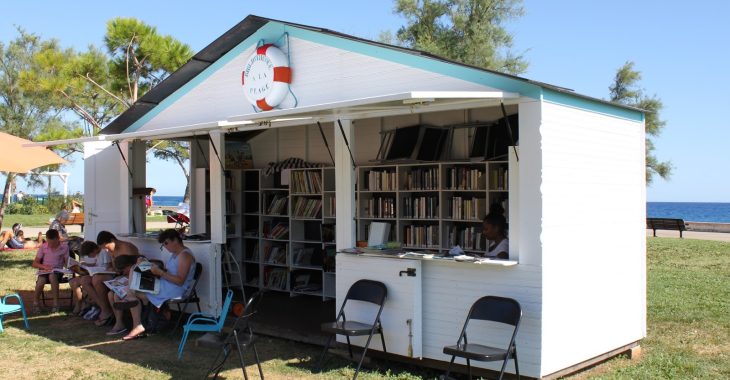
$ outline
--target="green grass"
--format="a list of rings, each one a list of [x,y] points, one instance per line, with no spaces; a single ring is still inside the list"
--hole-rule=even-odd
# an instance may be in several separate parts
[[[49,225],[49,220],[55,217],[55,214],[43,214],[27,215],[15,214],[7,215],[7,213],[4,217],[2,225],[3,225],[3,230],[8,229],[15,223],[20,223],[24,226],[31,227],[41,227]]]
[[[644,352],[640,361],[617,357],[573,377],[580,379],[711,379],[730,378],[730,258],[730,243],[684,239],[648,238],[648,336],[641,343]],[[95,327],[88,322],[61,313],[53,315],[42,314],[31,317],[31,331],[23,330],[17,318],[6,318],[6,332],[0,335],[0,357],[3,363],[2,378],[105,379],[143,378],[148,379],[185,378],[201,378],[207,366],[213,359],[213,350],[195,347],[192,339],[186,350],[185,360],[179,361],[174,357],[179,337],[155,336],[138,341],[124,343],[104,335],[104,329]],[[320,348],[273,338],[263,337],[257,345],[263,362],[264,372],[267,379],[351,379],[354,369],[348,362],[335,358],[330,359],[324,373],[315,373],[311,371],[312,361],[320,353]],[[34,277],[30,267],[33,251],[0,252],[0,295],[18,291],[29,301]],[[374,369],[368,369],[359,377],[363,379],[403,379],[436,378],[440,372],[404,366],[391,362],[376,360]],[[234,360],[229,360],[227,370],[222,373],[223,378],[238,379],[243,377]],[[257,378],[255,365],[246,367],[251,378]],[[246,357],[248,363],[253,363],[250,352]]]

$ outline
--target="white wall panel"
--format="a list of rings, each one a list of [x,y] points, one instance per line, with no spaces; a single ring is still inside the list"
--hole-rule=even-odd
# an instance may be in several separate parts
[[[292,71],[292,89],[299,102],[298,107],[408,91],[467,90],[488,91],[495,89],[462,80],[392,62],[291,37],[290,42],[290,56]],[[162,111],[137,130],[148,130],[207,122],[225,120],[231,117],[255,113],[250,104],[246,101],[241,83],[241,72],[253,50],[253,45],[211,74],[205,73],[200,75],[207,76],[199,85],[186,93],[181,92],[173,104]],[[290,95],[282,104],[282,108],[291,108],[294,104]]]
[[[543,102],[541,134],[542,138],[542,259],[544,268],[543,345],[543,375],[548,374],[638,340],[645,336],[646,298],[645,233],[644,132],[643,124]]]

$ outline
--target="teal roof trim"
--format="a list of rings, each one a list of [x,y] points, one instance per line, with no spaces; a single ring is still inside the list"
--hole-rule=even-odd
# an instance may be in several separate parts
[[[125,132],[133,132],[139,130],[141,127],[211,76],[220,69],[247,49],[255,45],[258,41],[263,39],[267,42],[271,42],[281,37],[287,28],[282,24],[269,22],[222,57],[217,60],[199,74],[178,89],[171,95],[166,98],[157,106],[132,124]]]
[[[637,122],[644,122],[644,113],[638,109],[634,109],[619,105],[613,105],[607,102],[600,101],[574,94],[564,93],[549,89],[543,89],[543,100],[552,103],[581,109]]]
[[[427,56],[421,55],[411,50],[364,42],[357,39],[292,25],[270,20],[268,22],[193,78],[164,99],[160,103],[129,126],[124,132],[135,132],[204,81],[244,51],[262,40],[266,42],[275,42],[288,32],[290,36],[316,43],[432,72],[505,91],[518,93],[522,96],[574,107],[636,121],[643,121],[644,117],[642,112],[574,94],[550,89],[528,80]]]

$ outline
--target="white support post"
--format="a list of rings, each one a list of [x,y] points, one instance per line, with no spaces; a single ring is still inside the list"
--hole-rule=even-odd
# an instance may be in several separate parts
[[[353,155],[355,148],[353,125],[351,120],[347,119],[341,121],[345,139],[336,120],[334,124],[335,167],[336,211],[336,250],[354,247],[356,242],[355,225],[355,191],[356,173],[353,167],[351,156],[345,141],[346,138]]]
[[[223,179],[224,175],[221,163],[224,156],[224,135],[219,131],[211,131],[210,136],[209,162],[210,208],[211,240],[214,244],[225,244],[225,210],[224,206],[225,192]]]

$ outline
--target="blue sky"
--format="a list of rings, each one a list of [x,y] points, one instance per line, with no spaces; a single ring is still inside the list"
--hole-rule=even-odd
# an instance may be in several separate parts
[[[730,140],[730,120],[721,113],[730,107],[730,98],[724,93],[730,86],[730,72],[726,67],[730,59],[730,51],[726,48],[730,27],[726,19],[730,11],[730,3],[718,1],[697,1],[691,2],[647,0],[643,1],[525,0],[526,15],[506,25],[514,37],[514,50],[524,55],[531,64],[524,77],[569,88],[586,95],[605,99],[616,69],[629,59],[643,75],[641,84],[649,94],[655,94],[665,103],[661,118],[668,122],[661,136],[655,140],[657,156],[663,160],[670,160],[675,168],[671,180],[657,179],[647,190],[648,201],[685,201],[730,202],[730,178],[724,169],[730,167],[730,156],[724,152]],[[129,0],[122,3],[81,0],[69,2],[25,0],[4,3],[0,16],[0,41],[8,41],[16,37],[16,25],[45,37],[59,39],[62,45],[82,50],[90,44],[100,46],[107,20],[118,16],[138,18],[190,45],[197,52],[249,14],[321,27],[374,40],[382,30],[396,30],[404,22],[392,12],[393,2],[388,0],[357,1],[311,1],[244,2],[209,0],[204,2],[187,0],[172,2]],[[173,163],[151,162],[147,182],[158,189],[158,195],[182,195],[184,184],[182,174],[172,181],[168,173],[182,173]],[[76,163],[62,169],[71,172],[70,191],[83,190],[83,165],[79,158]],[[53,187],[60,188],[60,181],[56,180]]]

